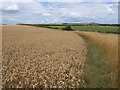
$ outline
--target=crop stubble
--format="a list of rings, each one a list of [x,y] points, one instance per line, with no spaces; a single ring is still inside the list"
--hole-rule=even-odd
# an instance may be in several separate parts
[[[2,39],[3,37],[2,44],[2,54],[3,58],[2,67],[3,68],[2,73],[2,86],[5,88],[11,88],[9,87],[16,88],[27,88],[25,87],[32,88],[41,88],[45,87],[45,88],[49,87],[53,88],[58,87],[63,87],[61,88],[68,87],[80,87],[84,82],[83,77],[84,73],[84,69],[86,57],[86,48],[83,39],[73,32],[64,31],[50,30],[52,29],[33,27],[29,26],[13,25],[5,25],[7,26],[3,26],[2,33]]]

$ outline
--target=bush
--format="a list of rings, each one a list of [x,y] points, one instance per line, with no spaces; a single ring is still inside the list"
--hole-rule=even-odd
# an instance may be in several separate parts
[[[65,26],[64,30],[72,31],[72,30],[71,26],[67,25],[68,26]]]

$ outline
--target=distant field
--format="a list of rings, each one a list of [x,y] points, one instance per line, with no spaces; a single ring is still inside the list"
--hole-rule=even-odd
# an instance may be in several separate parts
[[[106,33],[110,33],[119,34],[120,33],[118,29],[119,29],[119,26],[102,26],[96,25],[98,26],[93,25],[95,26],[91,26],[77,25],[70,25],[73,31],[86,31],[93,32]],[[41,27],[51,28],[54,29],[65,30],[65,25],[59,24],[21,24],[23,25],[27,25]]]
[[[115,27],[111,26],[72,26],[70,27],[74,30],[87,31],[97,32],[108,33],[118,33],[118,28],[120,27],[114,26]],[[59,29],[63,29],[65,27],[63,26],[49,26],[47,27],[57,29],[58,28]]]
[[[55,28],[58,29],[56,28],[60,29],[64,28],[64,26],[47,26],[51,28]]]

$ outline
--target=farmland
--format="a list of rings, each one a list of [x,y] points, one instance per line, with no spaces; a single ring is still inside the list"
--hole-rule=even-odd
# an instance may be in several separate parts
[[[69,90],[96,89],[112,89],[119,90],[120,86],[120,81],[119,57],[120,49],[119,51],[120,37],[120,0],[1,0],[1,4],[0,9],[1,13],[0,26],[0,72],[0,90],[15,90],[19,89],[36,90],[52,90],[57,89]]]
[[[61,87],[82,87],[82,86],[84,82],[83,77],[85,64],[84,63],[86,59],[86,55],[87,51],[85,45],[84,40],[76,34],[72,32],[63,31],[59,31],[51,29],[34,27],[29,26],[13,25],[7,25],[3,27],[2,31],[3,35],[3,43],[2,47],[3,63],[2,62],[3,67],[2,76],[3,74],[3,79],[2,86],[5,88],[28,88],[26,87],[33,88],[44,88],[52,87],[50,88]]]
[[[118,33],[118,27],[116,25],[115,27],[111,26],[71,26],[72,29],[76,31],[76,30],[79,31],[77,30],[82,31],[86,31],[95,32],[108,33]],[[63,26],[48,26],[48,27],[56,29],[58,28],[59,29],[63,29],[65,27]]]
[[[2,64],[3,69],[2,73],[3,75],[3,79],[2,86],[5,88],[45,88],[63,88],[67,87],[80,88],[86,87],[91,88],[101,88],[99,87],[106,88],[116,88],[118,84],[118,34],[112,34],[92,32],[86,32],[78,30],[74,31],[68,31],[56,29],[49,28],[39,27],[34,27],[35,25],[31,26],[21,25],[3,25],[2,34],[3,32],[2,39],[3,37],[2,44],[2,51],[3,60]],[[103,29],[103,30],[109,30],[107,29],[105,28],[110,28],[112,29],[108,29],[112,31],[116,30],[116,27],[108,26],[83,26],[83,27],[89,27],[88,31],[92,29],[94,27],[97,31],[97,27],[99,27]],[[78,28],[82,26],[76,27],[77,26],[71,26],[77,29]],[[59,26],[60,27],[64,27],[59,25],[58,26],[54,26],[54,28]]]
[[[77,32],[78,34],[79,35],[83,37],[86,41],[87,43],[88,41],[88,53],[89,61],[86,63],[88,63],[93,67],[93,71],[98,78],[93,78],[92,85],[92,87],[100,86],[99,87],[106,85],[109,87],[117,87],[118,83],[118,52],[119,54],[118,47],[118,35],[112,34],[102,34],[94,32]],[[103,77],[105,81],[102,81]],[[97,60],[99,61],[96,61]],[[99,83],[100,82],[102,83]]]
[[[119,34],[120,33],[119,30],[119,26],[115,26],[109,25],[110,26],[100,25],[91,25],[93,26],[89,25],[88,26],[86,25],[76,25],[78,24],[74,25],[75,24],[71,25],[73,24],[70,25],[73,31],[86,31],[93,32],[106,33],[110,33]],[[55,29],[64,30],[66,25],[60,24],[25,24],[27,25],[41,27],[43,27]]]

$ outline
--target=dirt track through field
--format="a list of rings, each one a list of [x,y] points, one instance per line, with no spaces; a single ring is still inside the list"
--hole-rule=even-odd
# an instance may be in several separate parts
[[[2,83],[3,87],[13,87],[15,88],[20,87],[24,88],[27,87],[31,88],[34,87],[38,88],[43,87],[49,87],[53,88],[58,87],[81,87],[84,82],[83,78],[86,55],[86,49],[85,44],[83,39],[73,32],[63,31],[59,31],[57,30],[44,28],[27,26],[15,25],[5,25],[7,26],[3,26],[2,33],[2,42],[2,46],[3,64],[2,62],[3,68],[3,72],[2,70],[3,77],[3,81]]]

